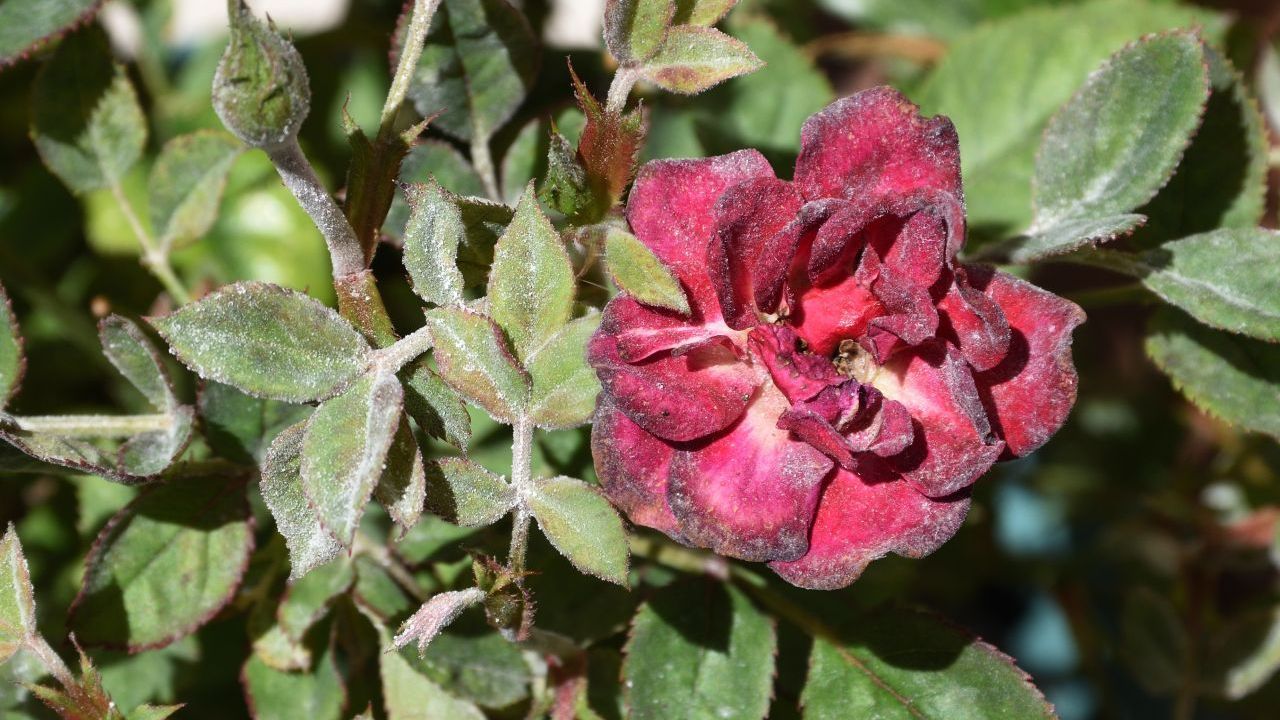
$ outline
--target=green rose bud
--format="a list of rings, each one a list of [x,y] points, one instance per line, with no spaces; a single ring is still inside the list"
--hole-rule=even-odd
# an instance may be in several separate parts
[[[212,92],[214,108],[225,126],[245,143],[254,147],[265,148],[279,145],[294,138],[309,111],[310,95],[308,76],[301,57],[290,41],[277,32],[273,24],[263,22],[254,17],[242,0],[228,0],[231,37],[216,72]]]

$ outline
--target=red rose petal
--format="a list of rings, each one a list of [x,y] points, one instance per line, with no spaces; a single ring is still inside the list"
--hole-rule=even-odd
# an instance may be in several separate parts
[[[909,195],[921,189],[940,190],[961,198],[960,165],[957,133],[946,117],[922,118],[917,107],[891,87],[876,87],[837,101],[808,119],[802,128],[802,148],[796,165],[795,182],[806,199],[881,197]]]
[[[675,451],[671,446],[650,434],[633,422],[603,395],[593,423],[591,441],[596,470],[602,487],[612,502],[626,513],[632,522],[657,529],[677,539],[681,539],[677,523],[666,501],[667,481],[670,463]]]
[[[968,486],[988,469],[999,457],[1005,446],[992,431],[983,409],[970,369],[955,350],[947,348],[940,343],[932,343],[895,356],[881,371],[873,383],[888,399],[900,402],[911,414],[917,425],[916,442],[890,460],[902,477],[930,497],[944,497]]]
[[[743,414],[757,384],[756,371],[740,361],[729,340],[698,343],[646,354],[643,360],[631,362],[622,356],[621,340],[644,329],[626,325],[628,321],[646,318],[658,322],[660,331],[667,316],[642,307],[630,297],[620,296],[612,301],[606,310],[599,329],[588,345],[588,361],[596,370],[604,389],[616,406],[647,431],[668,440],[685,441],[697,439],[726,428]],[[638,356],[642,352],[631,346],[628,351]],[[661,338],[661,332],[654,332],[652,338]]]
[[[817,232],[828,219],[848,206],[847,200],[829,199],[805,203],[792,221],[771,237],[765,244],[754,269],[754,295],[757,307],[764,312],[774,312],[780,305],[788,280],[793,273],[793,269],[806,267],[809,249]]]
[[[802,352],[797,349],[797,336],[793,329],[783,325],[770,324],[758,326],[750,333],[748,342],[754,356],[761,359],[769,371],[774,383],[793,404],[808,400],[829,386],[843,382],[845,378],[836,371],[830,360],[812,353]]]
[[[715,286],[726,323],[737,330],[757,325],[752,273],[767,242],[794,218],[801,205],[801,199],[791,183],[768,177],[749,180],[729,188],[715,205],[717,231],[707,247],[707,266],[712,282]]]
[[[723,555],[754,561],[797,558],[805,553],[811,524],[823,481],[833,464],[831,460],[804,442],[793,440],[786,431],[775,426],[779,415],[788,408],[785,397],[767,381],[740,422],[727,432],[708,441],[678,450],[672,462],[667,499],[683,534],[691,542]]]
[[[715,203],[728,187],[753,178],[774,177],[774,172],[763,155],[754,150],[743,150],[722,156],[700,159],[651,161],[641,168],[628,198],[627,218],[636,236],[668,266],[685,286],[692,304],[708,318],[719,317],[718,301],[706,267],[706,248],[715,234]]]
[[[840,468],[823,493],[812,529],[808,553],[796,560],[770,563],[772,569],[791,584],[810,589],[836,589],[844,587],[856,580],[869,563],[891,552],[915,559],[930,554],[954,535],[967,515],[969,500],[967,492],[951,498],[933,499],[922,495],[907,483],[887,477],[874,481],[865,480],[857,474]]]
[[[1078,381],[1071,354],[1072,331],[1086,319],[1084,313],[1076,304],[1007,274],[986,267],[966,266],[968,281],[999,306],[1012,329],[1012,338],[1008,354],[998,366],[976,376],[987,412],[1006,442],[1009,456],[1022,457],[1042,446],[1064,423],[1075,401]]]
[[[1011,328],[999,306],[990,298],[981,292],[969,286],[963,269],[957,269],[955,279],[938,305],[946,324],[965,360],[977,371],[988,371],[1002,361],[1008,352],[1011,340]]]

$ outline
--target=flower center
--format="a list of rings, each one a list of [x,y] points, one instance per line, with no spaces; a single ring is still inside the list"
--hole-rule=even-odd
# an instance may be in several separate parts
[[[857,342],[851,339],[845,339],[840,341],[832,363],[838,373],[856,380],[862,384],[871,384],[879,373],[880,367],[875,361],[871,354]]]

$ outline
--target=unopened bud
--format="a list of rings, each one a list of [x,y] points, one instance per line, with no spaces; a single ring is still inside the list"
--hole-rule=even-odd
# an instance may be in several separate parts
[[[215,75],[212,94],[214,108],[225,126],[245,143],[254,147],[267,148],[285,143],[296,136],[309,111],[310,93],[308,76],[301,57],[295,47],[270,24],[255,18],[242,0],[228,0],[230,38]]]

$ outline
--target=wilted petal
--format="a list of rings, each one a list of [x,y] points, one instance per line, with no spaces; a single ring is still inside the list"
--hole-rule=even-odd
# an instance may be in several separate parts
[[[706,268],[707,248],[716,231],[714,206],[727,188],[753,178],[774,178],[774,172],[763,155],[754,150],[743,150],[721,156],[701,159],[652,161],[642,167],[630,192],[627,205],[627,218],[636,236],[670,268],[688,291],[692,304],[709,318],[719,316],[718,300]]]
[[[795,559],[806,552],[809,531],[822,483],[833,462],[806,443],[792,439],[787,431],[777,428],[777,419],[787,406],[786,399],[767,381],[740,422],[723,434],[706,441],[680,448],[672,461],[667,499],[684,535],[690,542],[724,555],[749,560]]]
[[[675,450],[668,444],[650,434],[633,422],[607,398],[602,396],[598,406],[592,430],[592,451],[600,484],[611,501],[628,515],[632,522],[657,529],[680,540],[679,528],[666,500],[669,466]]]
[[[743,329],[755,326],[757,321],[754,299],[754,270],[766,243],[793,219],[801,204],[801,199],[791,183],[769,177],[749,180],[729,188],[716,204],[717,232],[709,243],[707,264],[711,279],[715,286],[726,323],[733,328]]]
[[[1011,339],[1011,328],[999,306],[988,296],[969,286],[964,270],[957,267],[956,277],[939,303],[939,309],[945,319],[945,323],[965,360],[977,371],[989,370],[1003,360],[1009,350]]]
[[[907,483],[889,476],[865,478],[840,468],[823,493],[812,529],[808,553],[795,561],[773,562],[769,566],[789,583],[811,589],[836,589],[844,587],[856,580],[869,563],[891,552],[915,559],[930,554],[954,535],[967,515],[969,500],[967,493],[948,498],[935,499],[924,496]]]
[[[905,450],[889,460],[903,478],[931,497],[947,496],[970,485],[997,460],[1004,447],[987,420],[970,370],[956,352],[939,343],[931,343],[896,356],[881,371],[874,383],[887,398],[898,401],[910,412],[916,424],[916,440]]]
[[[999,306],[1012,329],[1012,337],[1008,354],[998,366],[976,376],[988,415],[1004,438],[1010,455],[1021,457],[1042,446],[1064,423],[1075,401],[1077,388],[1077,376],[1071,356],[1072,330],[1085,321],[1085,314],[1076,304],[1014,277],[987,267],[966,266],[968,281]]]
[[[665,439],[679,441],[693,440],[720,431],[735,421],[745,410],[757,383],[755,370],[742,362],[728,339],[709,333],[706,341],[678,345],[675,349],[661,348],[664,328],[679,327],[691,333],[702,327],[686,324],[667,325],[671,318],[642,306],[631,298],[619,296],[607,306],[599,329],[588,345],[588,361],[596,370],[604,390],[618,408],[646,430]],[[633,324],[639,317],[657,322],[656,331],[649,335],[659,347],[643,352],[637,349],[639,340],[624,349],[622,340],[645,331],[646,326]],[[643,355],[643,359],[632,362],[621,353],[625,349],[633,356]]]
[[[755,265],[753,291],[757,307],[764,312],[774,312],[779,306],[794,268],[802,269],[806,266],[809,250],[819,229],[833,216],[849,205],[847,201],[836,199],[826,199],[805,203],[792,221],[777,232],[767,241]]]
[[[961,198],[959,151],[957,133],[946,117],[921,118],[917,107],[891,87],[876,87],[837,101],[808,119],[802,128],[802,148],[796,165],[795,182],[806,199],[882,197],[910,195],[922,189],[943,191]]]

